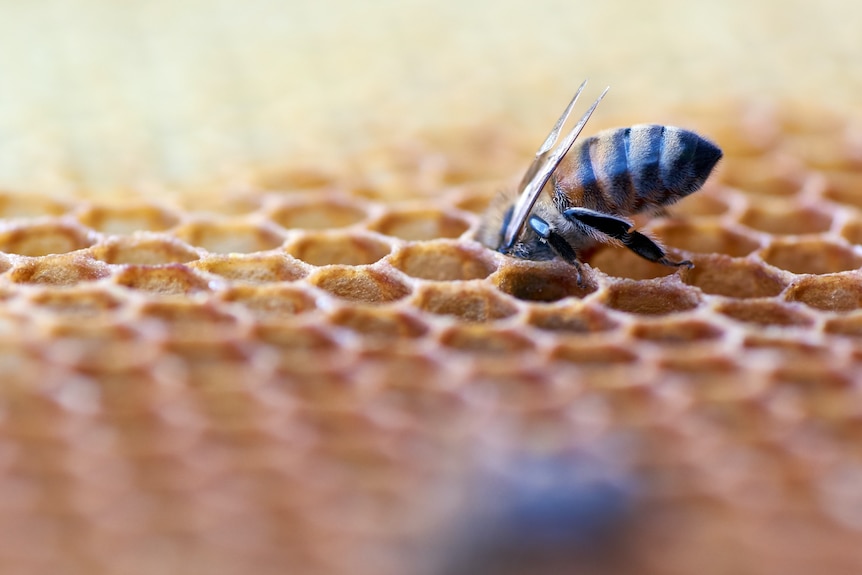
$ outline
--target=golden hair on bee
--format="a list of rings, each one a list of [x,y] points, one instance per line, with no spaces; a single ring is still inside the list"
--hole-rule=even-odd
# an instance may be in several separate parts
[[[722,156],[722,152],[716,145],[691,131],[671,126],[645,124],[606,130],[575,144],[576,139],[607,90],[602,93],[558,146],[553,148],[564,124],[584,87],[584,82],[551,131],[524,176],[518,189],[501,193],[489,207],[477,237],[485,245],[506,254],[525,259],[542,260],[559,257],[576,267],[580,284],[581,274],[577,252],[598,243],[611,243],[623,245],[645,259],[669,266],[692,266],[691,261],[670,261],[662,247],[649,237],[632,229],[634,225],[624,217],[642,213],[652,214],[700,189]]]

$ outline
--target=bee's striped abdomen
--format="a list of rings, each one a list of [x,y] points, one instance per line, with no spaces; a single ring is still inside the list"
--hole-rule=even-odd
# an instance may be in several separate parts
[[[628,215],[670,204],[695,191],[701,187],[722,154],[718,147],[693,132],[669,126],[653,125],[637,125],[630,128],[607,130],[583,141],[572,149],[553,175],[558,205],[567,202],[574,206],[581,206],[604,213]]]

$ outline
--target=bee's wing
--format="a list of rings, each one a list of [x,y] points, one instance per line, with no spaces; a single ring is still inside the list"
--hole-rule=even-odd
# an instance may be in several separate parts
[[[581,118],[577,125],[569,132],[561,144],[551,151],[558,138],[561,129],[571,112],[586,84],[584,81],[542,145],[537,152],[535,159],[526,172],[520,184],[520,193],[505,232],[500,250],[505,252],[510,249],[519,235],[538,197],[551,175],[573,144],[599,103],[610,88],[606,88]]]

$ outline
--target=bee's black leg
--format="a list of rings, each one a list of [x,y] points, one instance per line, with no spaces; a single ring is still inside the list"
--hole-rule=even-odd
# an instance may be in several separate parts
[[[676,262],[668,259],[664,250],[647,236],[635,231],[635,232],[626,233],[623,237],[617,238],[622,241],[625,246],[638,255],[650,261],[660,263],[667,266],[676,267],[684,266],[690,269],[694,266],[691,261],[687,260]]]
[[[694,265],[688,260],[677,262],[667,259],[665,251],[661,247],[648,237],[636,231],[629,231],[633,225],[624,219],[583,208],[571,208],[562,212],[566,217],[591,227],[608,236],[618,240],[636,254],[650,261],[673,267],[685,266],[690,268]]]
[[[563,236],[553,231],[548,223],[538,216],[531,215],[528,220],[528,224],[538,236],[548,243],[557,254],[565,261],[576,268],[577,274],[577,283],[579,287],[583,287],[582,280],[582,268],[575,251]]]

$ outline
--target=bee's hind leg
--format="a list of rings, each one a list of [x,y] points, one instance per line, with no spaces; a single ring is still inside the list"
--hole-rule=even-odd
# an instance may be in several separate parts
[[[647,260],[668,266],[677,267],[683,266],[693,268],[693,263],[687,260],[675,262],[667,258],[664,249],[647,236],[636,231],[630,231],[633,225],[624,219],[583,208],[571,208],[562,212],[567,218],[591,227],[604,234],[620,241],[633,252]]]
[[[577,274],[577,285],[583,288],[582,277],[582,268],[575,251],[563,236],[553,231],[548,223],[538,216],[531,215],[528,220],[528,224],[538,236],[548,243],[557,254],[565,261],[576,268]]]
[[[650,238],[636,231],[630,232],[619,238],[625,246],[638,255],[650,261],[673,267],[679,267],[683,266],[689,268],[694,267],[692,262],[688,260],[684,260],[677,262],[668,259],[664,250]]]

